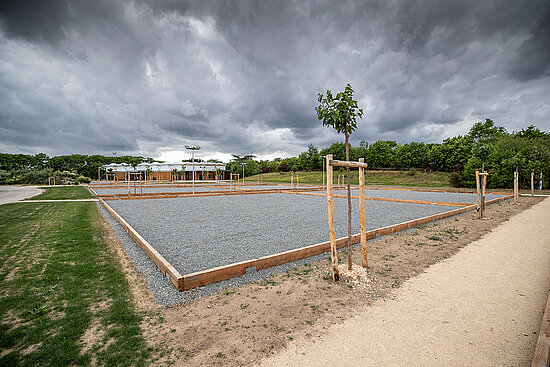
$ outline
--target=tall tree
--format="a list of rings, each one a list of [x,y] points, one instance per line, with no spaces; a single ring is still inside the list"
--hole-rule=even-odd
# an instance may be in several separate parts
[[[322,94],[318,94],[318,98],[319,106],[315,108],[319,120],[321,120],[324,126],[331,127],[335,129],[338,133],[344,133],[345,138],[346,160],[349,160],[349,136],[357,127],[356,117],[362,118],[363,114],[363,109],[358,108],[357,101],[353,99],[353,90],[349,82],[343,92],[338,92],[334,97],[329,89],[326,92],[326,97]],[[351,255],[352,251],[351,242],[351,200],[350,177],[350,170],[347,166],[347,187],[348,209],[348,270],[352,269],[352,262]]]
[[[486,119],[484,123],[480,122],[475,123],[470,130],[468,135],[472,141],[474,145],[472,152],[473,155],[482,160],[482,172],[484,171],[485,163],[490,154],[490,152],[492,147],[500,137],[507,135],[506,129],[503,127],[496,126],[494,122],[490,119]]]

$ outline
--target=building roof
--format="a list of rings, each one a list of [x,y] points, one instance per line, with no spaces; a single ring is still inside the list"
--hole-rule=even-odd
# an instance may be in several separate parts
[[[183,163],[141,163],[136,166],[135,171],[146,171],[149,169],[154,172],[168,172],[175,169],[179,171],[185,170],[186,171],[193,171],[193,166],[192,162],[185,162]],[[194,171],[215,171],[219,169],[224,170],[226,165],[222,163],[196,162],[194,165]],[[114,172],[133,172],[134,168],[130,164],[124,163],[111,163],[111,164],[101,166],[106,170],[110,169]]]

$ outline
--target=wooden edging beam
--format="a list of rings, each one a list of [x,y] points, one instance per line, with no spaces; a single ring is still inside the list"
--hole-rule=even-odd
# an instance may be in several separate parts
[[[136,243],[156,265],[165,277],[168,273],[170,282],[179,290],[182,290],[182,282],[183,278],[179,272],[152,246],[112,208],[102,199],[98,198],[100,202],[105,208],[122,226]]]
[[[546,367],[550,366],[550,293],[549,295],[542,321],[541,327],[537,341],[531,366],[534,367]]]

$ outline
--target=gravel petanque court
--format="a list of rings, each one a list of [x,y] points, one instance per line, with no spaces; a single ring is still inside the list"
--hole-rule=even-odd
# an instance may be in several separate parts
[[[213,197],[194,197],[171,199],[110,201],[109,204],[182,274],[189,273],[298,248],[328,240],[327,200],[323,197],[281,194],[265,194]],[[378,228],[455,209],[454,207],[386,202],[366,201],[367,230]],[[347,234],[347,207],[345,199],[334,199],[336,236],[341,238]],[[359,217],[357,201],[355,199],[352,213],[353,219],[352,233],[359,233]]]
[[[120,215],[183,275],[190,273],[299,248],[329,240],[327,212],[327,201],[325,197],[274,193],[272,194],[198,197],[140,200],[117,200],[107,202]],[[212,284],[185,292],[178,292],[169,281],[162,276],[156,267],[130,238],[122,228],[104,209],[100,207],[138,270],[143,273],[157,300],[166,305],[185,302],[200,295],[210,294],[232,285],[255,280],[283,271],[292,266],[322,259],[324,254],[256,272],[252,271],[243,276]],[[373,201],[366,201],[366,214],[367,230],[375,229],[456,209],[452,206]],[[399,198],[455,202],[475,202],[475,194],[399,192]],[[343,198],[334,198],[335,227],[337,238],[347,236],[347,200]],[[358,200],[352,200],[352,230],[354,234],[359,232],[359,221]],[[390,190],[385,197],[397,196]],[[366,196],[372,195],[379,190],[372,190]]]

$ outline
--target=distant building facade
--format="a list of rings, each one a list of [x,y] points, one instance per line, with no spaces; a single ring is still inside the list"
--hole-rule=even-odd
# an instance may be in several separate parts
[[[118,164],[114,163],[102,166],[105,171],[105,175],[101,175],[108,180],[125,181],[129,179],[133,181],[136,180],[159,181],[188,181],[193,180],[193,171],[195,175],[195,180],[228,180],[230,176],[230,171],[227,171],[224,163],[206,163],[202,162],[193,164],[190,162],[185,162],[180,164],[170,163],[144,163],[138,164],[135,168],[127,163]]]

